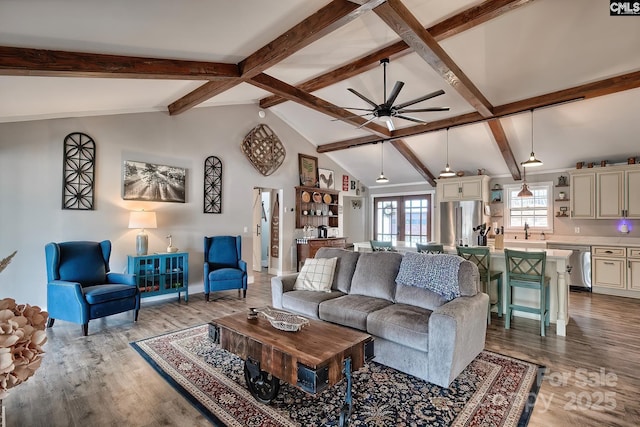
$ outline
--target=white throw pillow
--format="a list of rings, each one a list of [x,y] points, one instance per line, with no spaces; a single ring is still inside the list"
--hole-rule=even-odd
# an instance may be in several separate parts
[[[337,257],[332,258],[307,258],[298,276],[294,285],[294,290],[304,290],[324,292],[331,292],[331,288],[337,261]]]

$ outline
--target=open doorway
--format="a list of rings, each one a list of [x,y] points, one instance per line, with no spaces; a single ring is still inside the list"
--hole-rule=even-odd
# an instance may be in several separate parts
[[[281,191],[277,189],[255,187],[253,195],[254,199],[253,208],[253,241],[252,270],[258,272],[263,272],[271,274],[277,274],[281,269],[281,239],[280,237],[282,233],[280,219],[283,210],[280,207]]]

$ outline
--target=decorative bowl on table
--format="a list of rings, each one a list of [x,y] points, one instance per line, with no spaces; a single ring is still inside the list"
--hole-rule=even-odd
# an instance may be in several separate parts
[[[259,316],[269,321],[274,328],[284,331],[291,332],[297,332],[303,327],[309,324],[309,320],[303,317],[285,311],[279,310],[269,307],[264,307],[266,308],[257,309]]]

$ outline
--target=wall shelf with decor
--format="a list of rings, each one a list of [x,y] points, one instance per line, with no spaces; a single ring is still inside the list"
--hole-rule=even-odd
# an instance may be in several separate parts
[[[339,191],[335,190],[315,187],[299,186],[295,187],[296,193],[296,228],[300,229],[309,226],[318,227],[322,225],[330,227],[339,227],[339,217],[338,219],[339,208],[338,199]]]
[[[128,255],[128,274],[136,274],[136,283],[141,294],[141,297],[149,297],[172,293],[178,293],[178,301],[180,298],[180,294],[184,292],[184,301],[188,302],[188,253],[178,253],[154,254],[140,256]]]

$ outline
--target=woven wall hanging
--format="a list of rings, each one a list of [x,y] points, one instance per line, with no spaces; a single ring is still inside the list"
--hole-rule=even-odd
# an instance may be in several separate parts
[[[222,212],[222,164],[220,159],[214,156],[210,156],[205,160],[204,169],[204,200],[203,213],[216,213],[218,214]]]
[[[68,135],[64,138],[63,173],[62,209],[79,210],[94,210],[94,176],[95,168],[96,146],[94,140],[89,136],[83,133],[76,132]]]
[[[283,145],[275,133],[266,125],[260,124],[252,129],[246,136],[241,145],[241,149],[251,164],[264,176],[269,176],[278,169],[285,159],[286,151]]]

